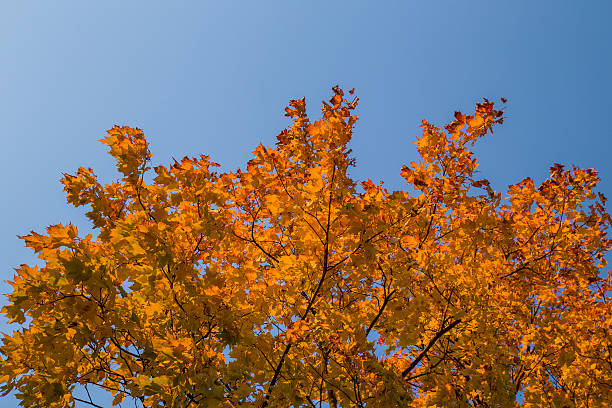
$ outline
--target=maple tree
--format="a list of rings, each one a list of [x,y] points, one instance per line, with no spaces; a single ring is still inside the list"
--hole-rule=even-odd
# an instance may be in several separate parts
[[[122,179],[102,185],[91,169],[83,168],[62,179],[69,204],[91,207],[87,214],[98,236],[80,236],[73,225],[53,225],[43,234],[33,232],[21,238],[37,253],[44,266],[19,266],[4,314],[21,328],[3,336],[0,383],[5,394],[14,390],[23,407],[65,407],[80,403],[98,406],[94,400],[73,394],[81,386],[99,387],[112,393],[114,406],[127,399],[152,407],[223,406],[284,407],[511,406],[604,407],[612,398],[610,274],[604,276],[605,254],[612,244],[605,236],[611,221],[603,195],[593,192],[598,180],[596,170],[552,166],[549,178],[538,186],[529,178],[509,187],[505,198],[478,176],[471,146],[503,121],[503,112],[485,99],[471,115],[455,112],[455,119],[443,129],[425,122],[417,145],[420,161],[404,167],[401,174],[414,191],[389,191],[369,180],[359,185],[348,176],[354,161],[347,146],[357,117],[353,113],[358,100],[334,86],[331,101],[323,103],[321,120],[309,122],[304,99],[292,101],[286,111],[293,124],[278,135],[277,147],[258,146],[244,171],[215,173],[216,164],[204,155],[153,168],[155,178],[146,183],[152,156],[142,130],[115,126],[101,142],[109,146]]]

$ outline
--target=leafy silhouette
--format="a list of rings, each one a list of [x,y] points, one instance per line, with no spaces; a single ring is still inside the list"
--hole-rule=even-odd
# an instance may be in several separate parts
[[[190,157],[151,169],[152,156],[142,130],[115,126],[104,139],[122,177],[112,184],[101,184],[91,169],[82,168],[62,179],[69,204],[89,207],[87,214],[98,236],[81,236],[73,225],[53,225],[43,234],[34,232],[21,238],[41,258],[43,267],[21,265],[11,283],[13,287],[3,313],[22,328],[2,337],[0,383],[5,394],[14,391],[24,407],[63,407],[97,402],[72,395],[79,386],[96,386],[114,394],[114,406],[129,398],[149,407],[276,407],[575,406],[604,407],[612,400],[610,276],[602,273],[610,243],[605,234],[610,222],[603,195],[593,192],[599,179],[595,170],[552,166],[549,178],[538,187],[529,178],[509,187],[505,201],[486,179],[478,179],[472,145],[503,121],[503,112],[485,99],[472,114],[455,113],[453,121],[442,130],[424,121],[422,135],[416,142],[420,160],[402,168],[402,176],[415,191],[390,191],[369,180],[359,185],[347,175],[354,163],[349,148],[358,100],[334,86],[331,100],[323,103],[321,119],[310,122],[304,99],[292,100],[286,111],[293,123],[279,135],[276,147],[257,146],[245,170],[221,173],[208,156]],[[151,184],[144,177],[152,169],[156,175]]]

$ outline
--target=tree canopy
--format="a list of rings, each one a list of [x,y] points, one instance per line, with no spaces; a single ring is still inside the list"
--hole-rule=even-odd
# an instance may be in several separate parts
[[[0,383],[5,394],[14,391],[24,407],[96,406],[96,400],[74,390],[96,387],[112,392],[115,406],[130,400],[148,407],[394,407],[457,406],[510,407],[514,406],[603,407],[612,400],[611,281],[604,256],[612,244],[605,234],[611,223],[602,193],[596,193],[597,171],[553,165],[549,178],[537,186],[529,177],[499,193],[479,174],[471,146],[503,121],[503,112],[486,99],[470,114],[457,113],[443,129],[424,121],[416,144],[420,159],[401,169],[408,190],[391,192],[370,180],[359,183],[348,175],[355,163],[348,146],[356,120],[357,99],[334,86],[331,100],[323,103],[321,119],[310,122],[304,99],[292,100],[286,111],[293,123],[278,135],[275,147],[258,146],[243,171],[219,172],[208,156],[190,157],[152,168],[150,148],[141,129],[115,126],[102,141],[115,159],[121,179],[102,185],[88,167],[61,178],[70,205],[89,207],[86,214],[97,234],[82,236],[73,224],[48,226],[46,233],[33,232],[20,238],[41,258],[40,266],[18,266],[3,314],[22,327],[2,337]]]

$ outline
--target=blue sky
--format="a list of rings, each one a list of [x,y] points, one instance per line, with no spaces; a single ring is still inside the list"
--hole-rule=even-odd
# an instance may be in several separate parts
[[[106,182],[117,178],[111,159],[98,141],[115,124],[143,127],[154,153],[154,163],[165,164],[186,155],[208,154],[226,169],[242,168],[257,144],[271,145],[288,122],[283,110],[290,98],[306,97],[312,116],[318,115],[321,99],[328,99],[335,83],[346,89],[355,88],[360,100],[358,123],[352,144],[358,167],[352,172],[356,179],[383,180],[390,190],[404,188],[399,168],[416,158],[415,140],[422,118],[441,125],[451,119],[454,110],[469,111],[480,98],[509,98],[506,123],[477,146],[481,172],[498,192],[528,176],[542,182],[554,162],[597,168],[602,179],[599,190],[612,197],[611,128],[607,122],[611,112],[612,76],[612,1],[427,1],[263,1],[120,1],[4,2],[0,8],[0,129],[2,189],[0,241],[0,293],[8,293],[14,266],[37,261],[16,236],[57,223],[69,221],[86,231],[88,227],[82,211],[67,207],[59,179],[63,172],[73,172],[80,166],[92,167]],[[18,406],[10,395],[1,400],[2,407]],[[0,330],[7,330],[4,318],[0,318]]]

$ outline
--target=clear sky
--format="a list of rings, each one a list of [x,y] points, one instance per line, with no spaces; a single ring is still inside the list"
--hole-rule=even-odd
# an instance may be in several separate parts
[[[37,260],[16,236],[60,222],[71,222],[84,231],[89,230],[82,211],[67,207],[59,179],[63,172],[73,172],[80,166],[91,167],[107,182],[118,177],[104,146],[97,141],[115,124],[144,128],[156,163],[166,164],[185,155],[208,154],[226,169],[242,168],[257,144],[271,145],[288,122],[283,110],[290,98],[306,97],[313,118],[320,113],[320,100],[329,98],[332,85],[355,89],[360,99],[358,123],[352,144],[358,167],[352,172],[356,179],[383,180],[390,190],[404,188],[399,168],[417,157],[414,143],[422,118],[440,125],[450,120],[455,110],[469,111],[481,98],[508,98],[506,123],[477,146],[482,174],[498,192],[528,176],[540,183],[554,162],[596,168],[602,179],[599,191],[612,198],[612,129],[608,122],[612,108],[612,2],[608,0],[452,1],[108,1],[3,1],[0,6],[0,139],[2,143],[0,219],[0,293],[8,293],[15,266]],[[1,407],[17,407],[11,395],[0,400]],[[7,331],[6,319],[1,318],[0,330]]]

